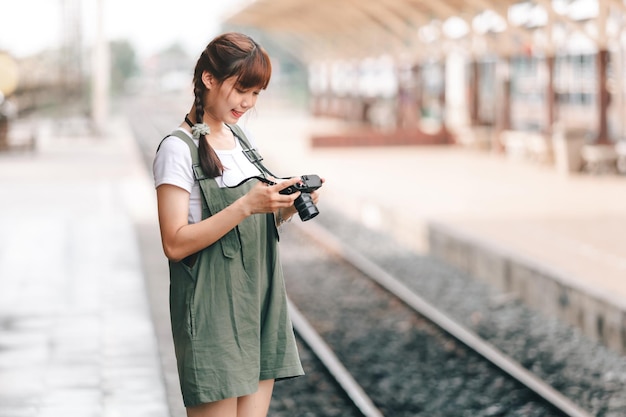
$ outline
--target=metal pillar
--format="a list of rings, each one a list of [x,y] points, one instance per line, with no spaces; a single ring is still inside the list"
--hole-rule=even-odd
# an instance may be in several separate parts
[[[553,129],[554,124],[556,121],[556,105],[554,84],[555,60],[555,55],[546,56],[545,63],[547,73],[546,94],[546,105],[547,117],[545,131],[547,134],[551,134]]]
[[[596,144],[605,144],[610,143],[608,129],[608,108],[610,100],[610,96],[607,86],[607,73],[608,63],[610,56],[608,50],[604,49],[598,51],[596,59],[597,77],[597,100],[598,122]]]
[[[475,59],[470,62],[471,68],[470,82],[468,94],[469,105],[470,123],[472,126],[476,126],[480,124],[479,116],[480,98],[480,65],[477,59]]]
[[[92,121],[94,130],[96,134],[103,135],[108,117],[109,109],[109,97],[110,63],[108,44],[105,34],[104,27],[104,0],[98,0],[97,3],[96,30],[96,38],[93,50],[92,85]]]

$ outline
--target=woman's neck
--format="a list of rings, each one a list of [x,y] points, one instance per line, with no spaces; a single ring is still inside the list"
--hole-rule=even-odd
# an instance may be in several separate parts
[[[193,106],[186,117],[191,121],[192,124],[201,123],[205,123],[210,129],[211,133],[219,134],[219,132],[223,132],[227,133],[231,130],[220,120],[213,118],[206,112],[204,114],[203,120],[197,122],[196,117],[195,106]]]

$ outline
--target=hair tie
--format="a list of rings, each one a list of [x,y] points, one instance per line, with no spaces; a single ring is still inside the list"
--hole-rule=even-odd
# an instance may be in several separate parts
[[[192,135],[194,139],[198,139],[203,135],[208,135],[210,134],[210,130],[209,126],[204,123],[199,123],[195,124],[191,127]]]
[[[208,125],[204,123],[199,123],[193,124],[189,118],[187,114],[185,117],[185,121],[191,128],[192,133],[192,137],[195,139],[199,139],[201,135],[205,135],[205,136],[210,134],[210,129]]]

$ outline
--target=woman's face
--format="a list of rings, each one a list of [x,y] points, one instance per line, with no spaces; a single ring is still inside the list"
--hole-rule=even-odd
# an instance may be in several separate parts
[[[236,77],[230,77],[221,84],[213,82],[207,95],[207,99],[205,109],[213,118],[224,123],[233,124],[237,123],[246,111],[254,107],[257,99],[260,92],[260,88],[254,88],[243,91],[240,87],[235,85]]]

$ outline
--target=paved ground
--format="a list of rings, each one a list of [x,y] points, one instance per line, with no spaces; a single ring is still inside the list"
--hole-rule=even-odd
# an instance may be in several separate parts
[[[134,224],[152,214],[151,186],[125,126],[114,119],[107,138],[93,139],[81,121],[61,125],[42,122],[37,153],[0,153],[0,326],[0,417],[84,417],[169,416],[154,329],[150,316]]]

